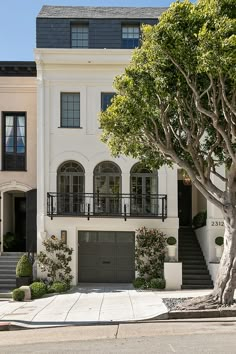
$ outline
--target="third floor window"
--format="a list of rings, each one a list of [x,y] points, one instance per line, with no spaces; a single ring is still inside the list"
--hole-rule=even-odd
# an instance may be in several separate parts
[[[88,30],[88,25],[80,24],[82,25],[73,25],[71,28],[71,47],[74,48],[88,48],[88,38],[89,32],[88,34],[89,28]]]
[[[139,46],[140,33],[140,29],[138,25],[126,25],[122,26],[122,48],[132,49]]]

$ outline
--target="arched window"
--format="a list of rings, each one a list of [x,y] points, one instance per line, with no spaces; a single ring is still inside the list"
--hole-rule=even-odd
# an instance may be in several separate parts
[[[156,214],[158,206],[157,200],[158,188],[158,171],[152,171],[141,163],[136,163],[132,168],[130,174],[130,180],[131,202],[131,214]]]
[[[57,187],[58,195],[59,201],[58,199],[60,213],[67,214],[67,213],[71,214],[71,213],[75,214],[84,212],[84,179],[85,181],[84,173],[84,169],[78,162],[72,161],[67,161],[62,164],[58,169],[57,174]]]
[[[119,214],[121,211],[121,197],[118,195],[121,194],[121,171],[118,165],[114,163],[109,161],[105,161],[97,165],[94,170],[94,189],[95,201],[94,208],[95,213],[103,213],[108,215],[113,214]]]

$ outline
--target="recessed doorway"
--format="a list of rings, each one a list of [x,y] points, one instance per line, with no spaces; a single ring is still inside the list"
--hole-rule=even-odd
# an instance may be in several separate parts
[[[184,184],[183,180],[178,180],[178,209],[179,225],[182,226],[191,226],[192,224],[192,186],[193,185],[189,184],[188,185]]]

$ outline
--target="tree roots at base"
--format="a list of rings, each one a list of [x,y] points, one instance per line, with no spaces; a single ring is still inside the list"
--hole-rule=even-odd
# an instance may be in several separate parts
[[[222,304],[220,302],[218,296],[216,296],[212,294],[209,295],[192,298],[188,300],[187,300],[180,304],[175,307],[175,310],[202,310],[217,309],[221,307],[225,307],[228,305]]]

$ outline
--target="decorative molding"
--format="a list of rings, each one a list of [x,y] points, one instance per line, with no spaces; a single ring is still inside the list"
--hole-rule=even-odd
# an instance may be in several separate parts
[[[20,183],[22,182],[18,182],[14,180],[13,181],[7,182],[0,184],[0,190],[1,192],[5,192],[14,190],[18,190],[24,192],[26,192],[32,189],[34,189],[34,187],[32,187],[26,184]]]
[[[35,51],[35,58],[37,65],[39,71],[43,64],[55,66],[60,65],[66,65],[71,64],[78,65],[85,64],[89,66],[98,65],[105,65],[109,64],[114,65],[127,65],[130,61],[133,50],[123,49],[75,49],[71,50],[71,48],[66,49],[62,49],[42,48],[44,49],[37,48]]]

